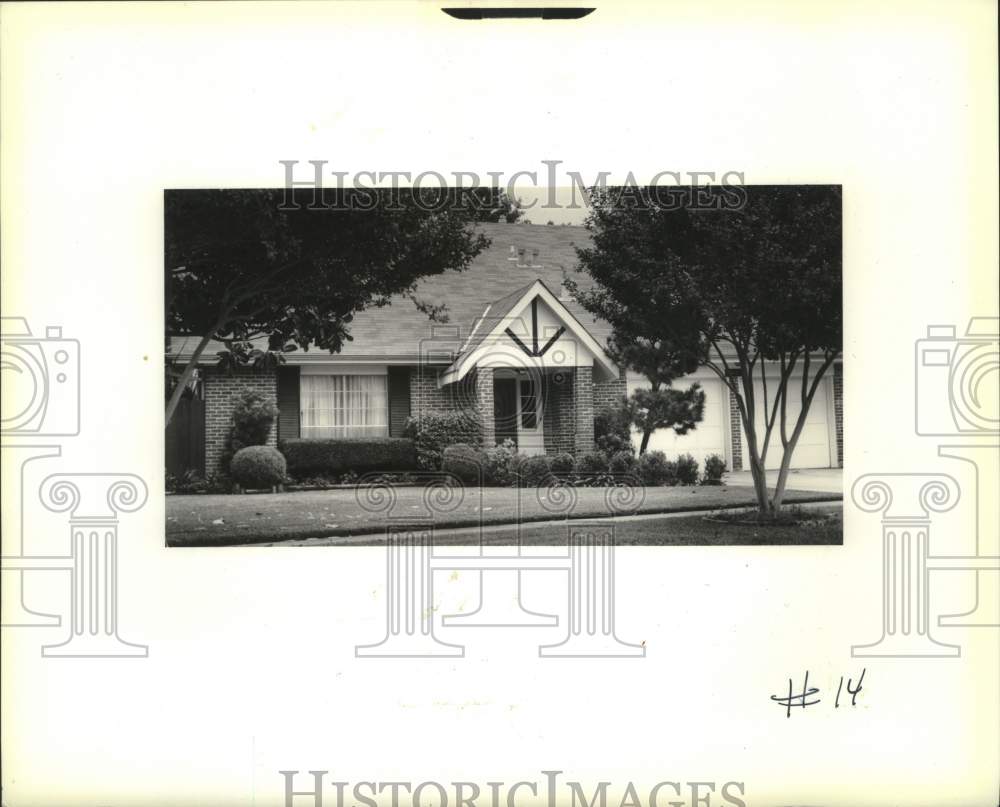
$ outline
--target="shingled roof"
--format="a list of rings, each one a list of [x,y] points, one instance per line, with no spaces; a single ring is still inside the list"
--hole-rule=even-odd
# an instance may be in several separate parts
[[[586,275],[576,274],[577,258],[575,248],[589,245],[589,234],[584,227],[516,224],[479,224],[477,228],[491,239],[491,245],[481,252],[465,272],[445,272],[426,279],[417,286],[417,298],[435,305],[446,304],[449,325],[459,329],[459,342],[466,341],[480,318],[495,314],[486,307],[502,308],[506,301],[508,309],[535,280],[541,280],[600,344],[604,345],[611,330],[607,323],[594,317],[565,294],[562,284],[565,275],[575,275],[583,288],[588,285]],[[349,327],[353,340],[347,342],[336,358],[377,361],[381,360],[404,361],[418,359],[420,341],[431,336],[434,323],[408,299],[402,296],[393,298],[389,305],[359,312]],[[189,356],[198,341],[192,337],[172,339],[172,354],[182,359]],[[299,351],[289,355],[289,363],[328,360],[331,354],[314,348],[306,353]],[[222,346],[210,345],[203,355],[210,364]]]

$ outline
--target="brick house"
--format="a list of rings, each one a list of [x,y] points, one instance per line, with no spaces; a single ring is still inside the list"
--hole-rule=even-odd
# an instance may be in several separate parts
[[[575,247],[585,245],[590,237],[583,227],[488,224],[479,225],[492,242],[463,273],[448,272],[419,283],[418,298],[447,306],[448,324],[434,323],[406,298],[357,314],[349,327],[352,338],[338,355],[316,350],[291,352],[276,373],[221,373],[214,369],[216,346],[209,345],[199,372],[204,410],[204,471],[217,471],[235,398],[249,388],[273,399],[281,412],[270,442],[293,437],[342,438],[401,436],[407,420],[427,412],[453,410],[479,413],[487,444],[512,438],[524,453],[579,453],[594,447],[593,415],[644,383],[642,378],[617,366],[602,349],[611,330],[571,299],[561,283],[576,265]],[[650,448],[663,450],[670,456],[689,451],[700,460],[712,453],[723,455],[731,469],[743,467],[741,424],[728,390],[709,368],[704,368],[675,386],[698,381],[706,392],[706,417],[696,430],[680,437],[667,430],[652,436]],[[839,362],[820,386],[793,462],[795,467],[836,467],[842,464],[841,368]],[[172,339],[171,356],[185,362],[198,341],[190,337]]]

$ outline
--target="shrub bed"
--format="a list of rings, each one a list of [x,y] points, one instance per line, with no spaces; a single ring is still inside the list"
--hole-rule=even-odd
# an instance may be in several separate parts
[[[610,472],[618,474],[627,474],[633,471],[636,464],[636,459],[631,451],[627,450],[620,450],[612,455],[608,463],[608,468]]]
[[[553,479],[549,459],[544,455],[536,455],[525,458],[520,464],[518,469],[522,487],[537,487],[548,485]]]
[[[583,474],[593,474],[606,473],[608,470],[608,460],[605,454],[599,451],[592,451],[581,454],[577,459],[574,470],[578,473]]]
[[[694,485],[698,483],[699,477],[699,464],[691,454],[684,454],[679,456],[676,462],[676,474],[677,482],[682,485]]]
[[[483,451],[473,446],[462,443],[447,446],[443,451],[442,470],[456,477],[465,486],[478,486],[485,481],[487,459]]]
[[[417,452],[413,441],[405,438],[323,439],[294,438],[282,441],[279,447],[286,460],[289,474],[297,479],[312,476],[337,476],[351,473],[360,474],[372,471],[408,471],[417,469]]]
[[[575,466],[575,459],[571,453],[562,453],[554,456],[550,459],[550,467],[553,473],[566,474],[572,473]]]
[[[669,484],[676,484],[676,471],[667,460],[665,455],[661,450],[648,451],[637,458],[636,465],[636,471],[643,484],[649,486],[657,486]]]
[[[720,485],[727,468],[725,461],[719,454],[714,454],[706,457],[703,471],[702,484],[709,485]]]

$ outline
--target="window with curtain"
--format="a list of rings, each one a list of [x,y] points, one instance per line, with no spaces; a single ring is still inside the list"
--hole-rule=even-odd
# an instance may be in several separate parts
[[[300,395],[301,417],[301,436],[305,438],[360,438],[388,436],[388,409],[387,380],[385,375],[305,375],[301,377]]]

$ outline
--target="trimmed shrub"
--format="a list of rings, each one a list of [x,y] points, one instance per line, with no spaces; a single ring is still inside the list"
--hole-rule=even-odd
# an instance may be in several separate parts
[[[667,484],[670,475],[676,477],[676,471],[671,472],[665,454],[661,451],[648,451],[638,457],[636,463],[636,471],[644,485],[651,486],[659,486]]]
[[[636,462],[635,458],[631,451],[625,450],[621,450],[612,455],[608,463],[608,468],[610,472],[618,474],[625,474],[632,471]]]
[[[232,413],[233,426],[231,436],[235,450],[252,445],[265,445],[279,411],[275,403],[256,392],[247,392],[238,399]]]
[[[675,486],[679,483],[678,474],[678,466],[677,462],[668,460],[665,465],[665,476],[664,483],[669,486]]]
[[[606,455],[600,451],[593,451],[581,454],[577,459],[575,468],[576,472],[584,474],[593,474],[604,473],[608,471],[608,461]]]
[[[705,459],[702,484],[709,485],[721,485],[722,478],[727,469],[724,459],[719,454],[712,454]]]
[[[477,447],[482,446],[482,423],[468,412],[431,412],[408,420],[404,432],[405,437],[412,439],[416,448],[417,462],[420,468],[428,470],[440,470],[442,466],[443,453],[446,446],[461,443]]]
[[[550,464],[548,457],[541,455],[525,457],[520,463],[519,470],[522,487],[540,487],[548,484],[552,479]]]
[[[597,449],[609,457],[622,451],[633,452],[633,446],[631,440],[631,417],[627,401],[623,398],[619,403],[603,410],[595,415],[594,422],[594,428],[595,442]]]
[[[692,485],[697,484],[699,476],[699,465],[692,455],[688,454],[684,454],[677,458],[676,467],[676,475],[678,483],[682,485]]]
[[[186,494],[212,494],[231,493],[233,489],[233,481],[227,477],[216,474],[211,474],[203,478],[201,474],[194,470],[188,470],[180,478],[170,474],[166,475],[165,485],[167,493]]]
[[[466,486],[479,486],[485,477],[487,463],[485,454],[480,449],[466,444],[460,443],[447,446],[443,451],[442,470],[451,474]]]
[[[279,447],[287,462],[289,474],[296,478],[325,475],[340,475],[350,472],[360,474],[371,471],[407,471],[417,469],[417,455],[413,440],[398,438],[341,439],[317,439],[295,438],[282,441]]]
[[[265,445],[279,411],[275,403],[256,392],[245,392],[236,399],[231,418],[231,424],[225,443],[221,458],[222,470],[227,470],[235,453],[248,446]]]
[[[550,458],[550,467],[552,472],[560,474],[569,474],[574,470],[575,464],[575,459],[571,453],[560,453]]]
[[[506,439],[499,445],[486,451],[486,477],[489,484],[503,486],[509,486],[514,484],[514,474],[520,461],[520,457],[512,440]]]
[[[275,448],[268,446],[249,446],[236,452],[231,461],[230,468],[233,479],[241,486],[247,488],[269,488],[282,484],[286,475],[286,458]]]

